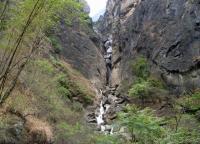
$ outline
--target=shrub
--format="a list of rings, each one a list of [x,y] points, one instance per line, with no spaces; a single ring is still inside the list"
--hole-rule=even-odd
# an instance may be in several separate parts
[[[69,81],[67,79],[67,75],[63,74],[59,74],[56,78],[57,86],[58,93],[64,98],[67,98],[71,100],[71,96],[70,87]]]
[[[191,110],[199,110],[200,108],[200,92],[196,92],[191,95],[186,96],[180,99],[179,100],[178,102],[185,107]]]
[[[166,87],[164,83],[162,83],[164,82],[155,77],[151,76],[146,80],[150,83],[151,86],[156,88],[165,89]]]
[[[60,142],[63,141],[63,142],[67,140],[70,141],[68,140],[72,140],[70,139],[74,137],[73,136],[77,135],[80,131],[81,133],[82,128],[80,124],[78,123],[74,124],[76,125],[71,125],[65,122],[62,122],[58,124],[57,127],[59,129],[59,133],[57,133],[56,140],[56,142]]]
[[[143,79],[147,79],[149,77],[150,73],[148,65],[147,59],[144,58],[144,57],[140,57],[138,58],[134,61],[132,65],[133,71],[136,76],[141,78]]]
[[[58,37],[54,36],[50,36],[49,38],[53,47],[55,51],[55,53],[59,53],[58,54],[62,51],[62,47],[60,43],[59,42],[59,41]]]
[[[187,144],[198,144],[200,143],[200,139],[199,135],[198,126],[195,128],[186,128],[185,125],[180,125],[179,130],[175,131],[169,126],[165,125],[164,127],[163,124],[166,124],[170,121],[165,121],[161,118],[155,116],[154,111],[148,108],[146,108],[142,110],[137,107],[133,105],[134,106],[127,106],[124,112],[119,113],[118,117],[119,123],[121,126],[125,126],[128,130],[128,131],[131,135],[132,139],[131,142],[135,144]]]
[[[143,101],[144,103],[144,100],[147,96],[148,98],[149,90],[151,87],[150,83],[145,81],[138,83],[133,85],[131,89],[129,91],[129,96],[136,97],[137,97]]]
[[[46,73],[50,74],[54,72],[54,68],[52,64],[47,60],[43,59],[39,59],[41,60],[35,60],[34,62],[38,68],[39,69],[43,72]]]
[[[177,132],[171,131],[169,128],[166,132],[165,137],[162,138],[157,141],[158,144],[198,144],[200,143],[200,139],[199,134],[198,132],[193,130],[191,131],[181,128],[183,129],[179,129]]]
[[[156,95],[157,90],[160,93],[161,90],[165,89],[165,86],[163,82],[157,78],[152,75],[151,75],[148,64],[147,59],[144,58],[144,57],[140,57],[136,59],[133,64],[133,71],[136,76],[136,79],[134,83],[131,87],[128,92],[130,96],[138,98],[143,101],[142,102],[144,105],[144,100],[149,97],[153,102],[153,96]]]
[[[110,135],[94,135],[91,139],[90,143],[93,144],[122,144],[122,142],[118,137]]]
[[[138,142],[138,144],[153,144],[160,138],[164,135],[164,130],[160,125],[162,121],[162,119],[155,116],[154,115],[152,110],[148,108],[142,109],[144,110],[139,110],[137,107],[133,106],[128,106],[125,113],[120,113],[119,116],[119,120],[121,125],[127,127],[132,137],[132,142]]]
[[[80,112],[84,109],[83,108],[82,104],[78,102],[74,102],[72,106],[72,110],[77,111],[75,112]]]

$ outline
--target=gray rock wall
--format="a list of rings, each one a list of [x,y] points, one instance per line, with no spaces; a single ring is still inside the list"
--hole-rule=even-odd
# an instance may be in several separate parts
[[[63,49],[61,52],[61,56],[76,69],[80,71],[86,78],[90,79],[95,86],[100,87],[104,84],[105,77],[105,73],[106,67],[105,69],[105,64],[101,51],[100,45],[98,45],[99,41],[98,43],[99,38],[93,32],[91,36],[87,34],[83,31],[79,31],[69,28],[68,28],[64,25],[62,25],[57,35],[59,38]]]
[[[110,33],[113,34],[115,45],[114,44],[115,53],[114,58],[115,68],[113,71],[114,81],[118,83],[124,80],[131,80],[133,76],[132,75],[130,65],[130,61],[141,54],[148,58],[152,68],[152,71],[164,79],[165,81],[173,90],[182,92],[186,89],[190,89],[196,87],[200,87],[200,72],[199,68],[200,52],[200,0],[108,0],[107,10],[104,16],[97,25],[97,27],[102,35],[102,38]]]

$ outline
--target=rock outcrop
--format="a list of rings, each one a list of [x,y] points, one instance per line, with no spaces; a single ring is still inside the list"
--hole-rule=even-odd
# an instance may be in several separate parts
[[[185,90],[200,87],[200,72],[199,67],[200,57],[200,0],[108,0],[106,13],[100,19],[96,26],[102,38],[107,37],[110,33],[113,34],[114,42],[114,61],[113,78],[115,83],[119,83],[123,81],[130,81],[132,77],[130,63],[131,60],[142,54],[147,58],[151,64],[152,71],[161,77],[171,88],[177,92],[182,92]]]
[[[61,48],[61,50],[59,50],[59,56],[61,56],[66,62],[70,64],[76,69],[81,72],[84,76],[92,82],[96,88],[100,88],[104,85],[106,69],[105,67],[105,63],[102,55],[100,38],[94,31],[92,26],[92,22],[91,17],[90,19],[89,16],[84,18],[84,20],[88,22],[82,23],[78,20],[74,20],[70,27],[63,18],[60,22],[60,25],[55,29],[54,29],[52,34],[57,40]],[[90,10],[89,6],[85,0],[78,0],[79,2],[83,4],[83,12],[89,15]]]
[[[98,45],[98,37],[92,32],[91,31],[89,35],[83,31],[74,29],[75,28],[68,28],[65,24],[61,25],[59,31],[55,33],[59,38],[61,44],[63,48],[61,51],[60,55],[70,64],[76,69],[80,71],[85,77],[89,79],[98,87],[102,86],[105,78],[105,65],[103,57],[101,53],[100,45]]]

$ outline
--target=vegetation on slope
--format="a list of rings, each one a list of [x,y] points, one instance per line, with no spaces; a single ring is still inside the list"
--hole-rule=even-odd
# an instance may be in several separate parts
[[[1,105],[0,112],[0,143],[49,143],[53,142],[58,143],[90,143],[92,132],[86,127],[83,119],[84,115],[83,111],[85,106],[92,103],[94,98],[94,93],[92,90],[90,82],[82,76],[79,72],[75,70],[68,64],[62,60],[53,56],[51,44],[54,48],[53,52],[62,48],[57,40],[52,40],[48,35],[48,31],[49,31],[59,25],[61,18],[69,27],[75,21],[85,22],[87,16],[83,12],[81,4],[73,0],[38,0],[34,1],[30,0],[22,0],[18,1],[10,0],[0,1],[0,27],[0,57],[1,61],[0,70],[0,101]]]
[[[127,144],[178,144],[196,144],[200,143],[200,139],[199,134],[200,130],[199,123],[199,91],[197,90],[191,93],[184,95],[177,99],[177,98],[167,93],[167,88],[163,82],[158,78],[154,76],[150,73],[150,66],[147,59],[143,57],[139,57],[132,63],[133,71],[133,75],[135,76],[135,80],[132,85],[128,92],[130,99],[135,99],[129,105],[125,107],[123,111],[119,113],[117,121],[119,126],[124,129],[122,134],[116,133],[114,134],[118,136],[118,143],[124,143],[125,140]],[[120,142],[121,139],[124,142]]]
[[[75,1],[71,0],[62,0],[64,1],[50,0],[46,1],[42,0],[33,1],[29,0],[15,1],[9,0],[1,1],[2,8],[0,9],[1,13],[0,25],[1,33],[0,37],[1,53],[0,82],[0,92],[1,94],[0,99],[0,103],[3,103],[8,97],[16,85],[16,81],[33,53],[40,47],[45,38],[45,33],[49,29],[57,24],[62,17],[65,17],[65,23],[71,23],[75,19],[79,20],[82,14],[81,9],[81,5]]]
[[[148,102],[151,102],[156,103],[161,101],[163,95],[166,93],[165,86],[164,82],[150,73],[150,68],[147,59],[146,59],[143,57],[138,57],[133,63],[132,65],[133,73],[136,77],[136,78],[133,85],[131,87],[128,92],[130,97],[137,98],[140,100],[143,105]]]

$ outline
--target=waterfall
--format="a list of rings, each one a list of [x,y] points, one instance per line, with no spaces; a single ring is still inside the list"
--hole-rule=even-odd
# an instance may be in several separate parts
[[[104,44],[106,49],[105,48],[105,53],[104,57],[106,66],[106,72],[107,70],[106,77],[106,84],[104,88],[97,91],[98,101],[99,102],[95,107],[95,112],[92,112],[88,114],[88,122],[93,123],[94,123],[97,125],[97,129],[101,131],[102,133],[111,135],[116,133],[113,124],[114,121],[112,120],[116,119],[117,115],[118,112],[122,110],[122,108],[125,104],[125,100],[120,94],[118,90],[119,85],[114,85],[116,86],[112,87],[112,79],[111,81],[112,75],[111,77],[112,71],[112,34]]]
[[[100,111],[98,116],[96,118],[98,126],[99,125],[103,124],[104,123],[103,116],[105,112],[103,105],[103,101],[101,101],[100,107]]]
[[[113,134],[113,129],[112,125],[106,125],[106,123],[104,119],[104,116],[109,109],[110,107],[111,106],[107,104],[104,109],[103,100],[101,100],[99,111],[99,113],[96,118],[97,122],[97,124],[100,128],[101,132],[104,132],[106,134]]]

